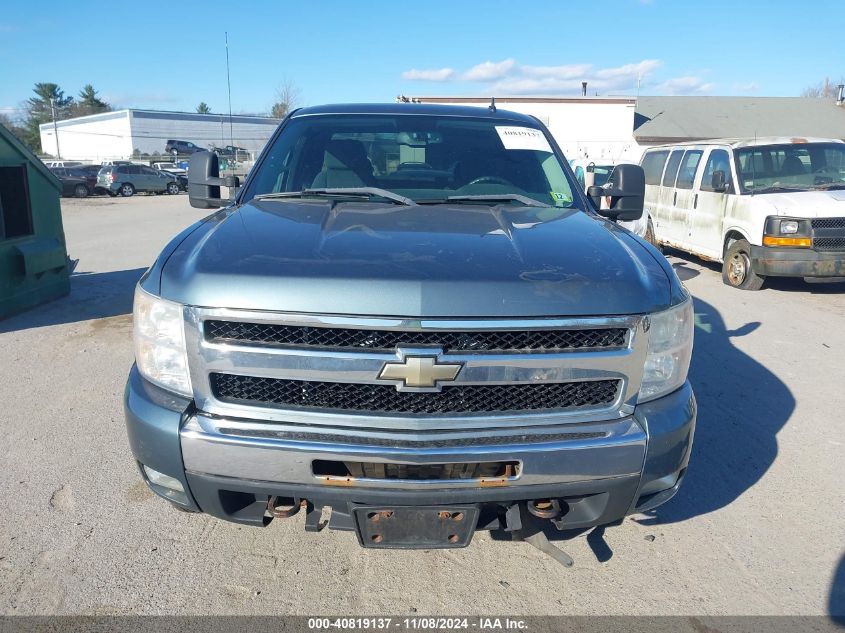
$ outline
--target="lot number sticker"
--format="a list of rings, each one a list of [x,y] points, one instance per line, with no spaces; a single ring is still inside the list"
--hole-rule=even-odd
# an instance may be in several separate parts
[[[552,150],[544,134],[539,130],[531,128],[516,126],[496,126],[496,130],[505,148],[509,150],[532,150],[552,153]]]

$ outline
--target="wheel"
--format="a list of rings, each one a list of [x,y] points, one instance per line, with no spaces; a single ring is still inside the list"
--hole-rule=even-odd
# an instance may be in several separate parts
[[[74,197],[79,198],[83,198],[88,196],[89,192],[88,187],[84,184],[77,184],[74,189]]]
[[[125,183],[121,185],[119,192],[121,196],[126,197],[131,197],[135,192],[134,186],[130,183]]]
[[[745,239],[733,241],[728,247],[724,256],[722,275],[723,281],[726,285],[745,290],[758,290],[762,288],[765,278],[756,274],[752,269],[750,255],[750,245]]]
[[[179,185],[175,182],[172,182],[167,184],[167,193],[171,195],[175,195],[179,193],[180,189]]]

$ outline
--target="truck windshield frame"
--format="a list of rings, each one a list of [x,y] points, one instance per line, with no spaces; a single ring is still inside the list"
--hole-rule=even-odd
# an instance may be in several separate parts
[[[415,201],[429,201],[459,196],[523,196],[548,206],[568,208],[585,208],[571,172],[546,131],[540,126],[505,118],[402,114],[333,114],[294,116],[285,122],[248,178],[238,202],[242,204],[260,196],[313,189],[379,188]]]

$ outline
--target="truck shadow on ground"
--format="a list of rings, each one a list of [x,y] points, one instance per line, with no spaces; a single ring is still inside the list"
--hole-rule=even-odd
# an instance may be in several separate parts
[[[789,419],[795,407],[795,400],[788,386],[759,362],[734,346],[732,340],[749,334],[758,328],[760,323],[752,322],[734,330],[727,330],[720,314],[711,304],[695,299],[696,324],[694,353],[689,374],[698,402],[697,426],[689,470],[678,494],[664,505],[635,519],[639,523],[647,526],[680,522],[718,510],[729,505],[757,483],[774,462],[778,452],[777,434]],[[614,555],[603,537],[605,529],[557,531],[549,522],[543,522],[543,531],[551,541],[565,541],[588,532],[587,541],[599,563],[608,560]],[[509,533],[490,532],[494,540],[510,540]]]
[[[10,332],[42,327],[111,317],[130,314],[132,309],[134,286],[146,269],[139,268],[127,270],[99,273],[78,272],[71,276],[71,291],[68,296],[49,302],[17,315],[12,316],[0,322],[0,333]]]
[[[735,347],[732,340],[749,334],[759,327],[760,323],[752,322],[734,330],[727,330],[720,314],[711,304],[695,299],[696,322],[694,351],[689,376],[698,401],[698,415],[692,455],[686,478],[677,496],[639,521],[646,524],[679,522],[718,510],[730,504],[758,482],[774,462],[778,452],[777,434],[789,419],[795,408],[795,400],[788,386],[768,369],[749,355]]]

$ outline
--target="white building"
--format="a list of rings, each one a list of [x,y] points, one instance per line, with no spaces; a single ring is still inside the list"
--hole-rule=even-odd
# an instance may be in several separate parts
[[[247,115],[234,115],[230,118],[224,114],[205,114],[125,109],[60,121],[42,124],[40,130],[42,152],[67,159],[98,162],[109,159],[129,159],[135,154],[164,154],[167,140],[172,139],[192,142],[200,147],[234,145],[256,153],[261,150],[278,125],[279,119]]]
[[[633,134],[635,119],[636,99],[627,97],[500,97],[496,96],[496,106],[502,109],[535,116],[547,126],[568,159],[584,157],[594,160],[603,159],[638,162],[643,150],[635,140]],[[488,107],[491,102],[490,97],[412,97],[411,101],[423,103],[450,104]]]

